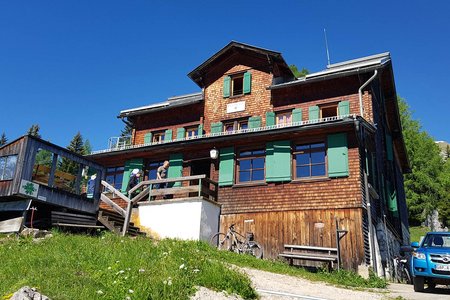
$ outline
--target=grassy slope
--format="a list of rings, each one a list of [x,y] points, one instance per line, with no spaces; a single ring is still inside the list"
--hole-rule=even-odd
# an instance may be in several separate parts
[[[409,228],[410,232],[410,241],[413,242],[419,242],[421,237],[426,235],[426,233],[430,231],[430,228],[421,226],[413,226]]]
[[[29,239],[3,241],[0,245],[0,296],[8,295],[24,285],[34,286],[53,299],[127,299],[186,299],[195,292],[195,286],[200,285],[216,290],[225,290],[231,293],[236,293],[247,299],[257,298],[249,279],[238,271],[229,268],[222,262],[274,272],[304,277],[313,280],[320,280],[336,284],[357,287],[385,287],[385,281],[375,278],[367,281],[351,272],[320,273],[310,273],[302,269],[290,267],[284,263],[258,260],[248,256],[216,251],[204,243],[166,240],[156,243],[144,238],[137,239],[123,238],[108,234],[101,237],[73,236],[56,233],[54,237],[37,243]]]

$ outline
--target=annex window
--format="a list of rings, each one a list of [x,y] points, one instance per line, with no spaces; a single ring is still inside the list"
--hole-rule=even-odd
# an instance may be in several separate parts
[[[320,118],[324,118],[333,117],[338,115],[338,106],[337,104],[334,104],[330,105],[320,106]]]
[[[281,113],[277,113],[276,116],[276,125],[287,125],[292,123],[292,113],[290,112],[283,112]]]
[[[264,181],[265,177],[265,150],[262,149],[258,150],[246,150],[240,152],[237,160],[238,164],[237,174],[238,173],[237,179],[238,183],[252,182],[257,181]]]
[[[295,174],[296,178],[300,179],[316,177],[321,177],[326,176],[326,154],[325,143],[315,143],[311,144],[297,145],[294,152],[295,165]]]
[[[110,167],[106,169],[106,182],[113,186],[115,188],[119,190],[122,188],[122,181],[123,179],[124,167],[122,166],[118,167]]]
[[[246,119],[244,120],[239,120],[227,122],[224,123],[224,131],[230,133],[239,130],[243,130],[248,129],[248,120]]]
[[[76,194],[80,194],[80,187],[77,183],[78,174],[82,175],[81,174],[81,167],[80,163],[76,162],[69,158],[61,156],[58,156],[57,161],[57,166],[55,171],[54,182],[53,187],[72,193]]]
[[[164,162],[162,161],[158,161],[160,162],[149,162],[146,167],[145,174],[146,175],[148,180],[156,180],[157,178],[157,171],[159,167],[163,165]]]
[[[0,157],[0,180],[9,180],[13,179],[15,173],[17,161],[17,155],[12,155],[10,156],[6,156]]]
[[[195,137],[198,136],[198,126],[194,127],[190,127],[186,128],[186,130],[185,135],[186,139],[190,139]]]
[[[160,131],[162,132],[157,132],[153,133],[153,135],[152,142],[155,143],[162,143],[165,139],[165,131]]]
[[[32,181],[44,185],[49,185],[50,175],[53,162],[54,154],[47,150],[39,148],[36,154],[34,164],[32,177]]]

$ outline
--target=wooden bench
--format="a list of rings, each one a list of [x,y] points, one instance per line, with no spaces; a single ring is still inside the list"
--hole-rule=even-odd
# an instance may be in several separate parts
[[[286,244],[284,247],[285,248],[284,252],[280,253],[279,256],[289,260],[290,265],[292,265],[294,259],[324,262],[328,263],[330,269],[332,268],[334,263],[337,263],[339,258],[337,248],[319,247],[313,246],[291,245]]]
[[[97,224],[97,216],[78,214],[68,213],[56,211],[51,211],[51,220],[52,226],[67,227],[89,228],[94,229],[102,229],[105,227]]]

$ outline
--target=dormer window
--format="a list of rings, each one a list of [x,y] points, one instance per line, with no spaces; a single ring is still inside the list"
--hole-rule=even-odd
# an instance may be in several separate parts
[[[239,96],[251,93],[251,74],[248,70],[247,72],[239,73],[234,74],[225,76],[224,80],[223,89],[223,97],[225,98]]]

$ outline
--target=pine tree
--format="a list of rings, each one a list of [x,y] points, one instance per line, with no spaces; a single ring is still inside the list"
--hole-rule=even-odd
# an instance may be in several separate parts
[[[7,139],[6,134],[3,132],[0,138],[0,146],[2,146],[6,144],[8,140]]]
[[[447,145],[446,148],[444,156],[447,161],[450,157],[450,145]]]
[[[90,142],[87,138],[84,142],[84,155],[89,155],[92,151],[92,147]]]
[[[127,137],[132,135],[133,128],[132,127],[129,123],[126,123],[124,128],[121,131],[121,135],[119,136],[123,137]]]
[[[73,138],[70,143],[67,147],[67,149],[73,152],[78,154],[83,155],[85,154],[85,150],[82,136],[79,131]],[[63,157],[61,163],[59,167],[61,171],[69,173],[73,175],[77,175],[79,164],[67,158]]]
[[[297,66],[293,64],[289,66],[289,67],[293,73],[296,78],[303,77],[309,74],[310,73],[308,69],[304,68],[303,67],[301,71],[299,71]]]
[[[34,136],[38,138],[41,138],[41,136],[39,132],[40,130],[40,126],[37,124],[33,124],[29,129],[27,132],[28,135],[30,135]]]

